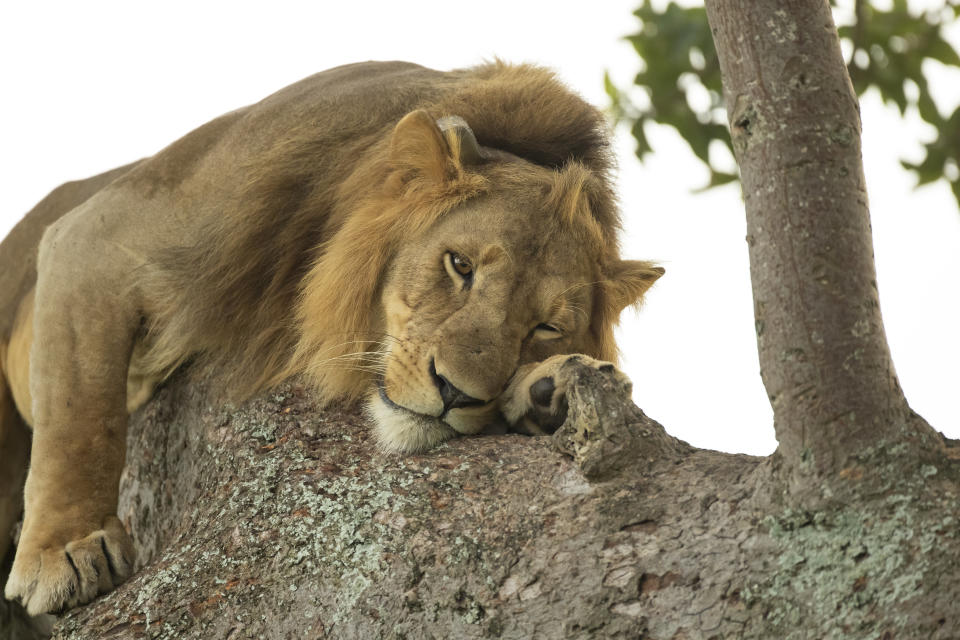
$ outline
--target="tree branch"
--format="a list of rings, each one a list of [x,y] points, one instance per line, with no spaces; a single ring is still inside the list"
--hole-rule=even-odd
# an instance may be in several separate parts
[[[633,540],[630,527],[639,527],[645,539],[678,533],[660,518],[668,511],[704,517],[701,504],[743,499],[747,494],[739,478],[757,465],[754,458],[706,452],[683,466],[693,449],[671,437],[630,402],[628,390],[612,376],[586,366],[574,373],[567,420],[553,439],[508,435],[457,439],[423,455],[406,456],[379,454],[369,426],[355,410],[346,407],[320,412],[301,387],[289,386],[241,408],[225,406],[202,389],[178,380],[162,390],[132,421],[119,512],[137,543],[142,566],[135,577],[112,594],[64,617],[55,638],[223,637],[382,637],[401,629],[412,637],[583,637],[587,629],[602,631],[603,637],[636,637],[647,627],[637,603],[641,566],[616,569],[624,559],[605,550],[610,539]],[[684,586],[674,594],[689,626],[701,604],[700,578],[684,574]],[[665,469],[677,483],[654,481]],[[669,574],[658,559],[650,574]]]
[[[899,476],[896,490],[875,491],[873,498],[815,513],[770,504],[770,464],[756,458],[693,449],[673,439],[631,403],[619,383],[592,370],[577,375],[566,422],[552,439],[512,435],[460,438],[420,456],[392,456],[377,452],[368,424],[350,408],[319,411],[302,389],[292,385],[240,407],[225,406],[212,394],[179,379],[166,386],[132,419],[119,513],[136,540],[141,567],[121,588],[59,619],[53,636],[58,640],[109,640],[241,638],[569,638],[575,640],[651,638],[786,638],[879,636],[949,638],[960,624],[954,603],[960,595],[960,544],[955,521],[944,514],[956,504],[956,469],[945,463]],[[720,412],[718,424],[736,419]]]
[[[912,414],[901,392],[891,360],[880,313],[867,200],[861,160],[859,108],[840,51],[828,3],[818,0],[779,1],[711,0],[706,5],[720,61],[731,134],[742,174],[761,372],[774,412],[776,433],[793,491],[820,496],[824,479],[835,478],[853,459],[876,447],[918,437],[929,447],[939,446],[935,434]]]

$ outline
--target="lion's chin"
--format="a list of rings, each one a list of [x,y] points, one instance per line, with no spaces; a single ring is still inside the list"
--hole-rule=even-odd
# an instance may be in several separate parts
[[[377,439],[381,448],[389,452],[415,452],[425,450],[458,435],[458,431],[438,418],[421,414],[405,409],[383,397],[379,391],[375,390],[367,397],[366,412],[374,423]]]
[[[419,413],[399,405],[390,399],[383,384],[379,384],[377,388],[369,395],[366,406],[367,415],[374,421],[377,438],[382,449],[393,452],[411,452],[422,451],[458,435],[472,435],[484,432],[499,433],[503,431],[496,429],[499,415],[494,402],[480,406],[451,409],[442,418]]]

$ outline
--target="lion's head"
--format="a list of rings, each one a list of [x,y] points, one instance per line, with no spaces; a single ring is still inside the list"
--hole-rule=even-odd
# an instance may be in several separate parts
[[[421,449],[458,433],[476,433],[497,417],[498,398],[518,366],[563,353],[583,353],[610,361],[616,357],[611,330],[623,308],[637,302],[664,270],[645,262],[619,260],[614,231],[597,220],[592,207],[602,196],[603,183],[581,163],[571,162],[558,169],[543,167],[503,151],[479,147],[468,125],[458,118],[435,119],[421,109],[406,116],[394,129],[386,154],[389,171],[382,192],[370,194],[362,209],[346,221],[308,277],[299,312],[304,337],[298,350],[319,387],[334,395],[366,395],[384,447],[399,450]]]
[[[167,248],[141,276],[156,302],[150,314],[149,351],[141,360],[143,369],[162,378],[188,359],[217,368],[232,396],[242,399],[293,376],[305,376],[323,401],[367,399],[385,448],[419,449],[457,433],[474,433],[497,415],[497,400],[517,368],[556,354],[581,353],[609,362],[617,359],[612,330],[622,309],[637,302],[663,271],[647,262],[620,260],[617,244],[618,212],[608,176],[612,163],[604,117],[543,68],[497,62],[442,74],[411,65],[389,63],[341,68],[308,80],[244,112],[216,121],[200,132],[232,131],[224,162],[208,162],[215,174],[189,184],[201,195],[216,183],[198,234],[205,242]],[[197,144],[190,142],[160,154],[161,169],[187,166]],[[144,172],[154,190],[159,165],[148,161]],[[245,161],[230,165],[235,149],[245,150]],[[185,211],[194,211],[193,196],[186,198]]]

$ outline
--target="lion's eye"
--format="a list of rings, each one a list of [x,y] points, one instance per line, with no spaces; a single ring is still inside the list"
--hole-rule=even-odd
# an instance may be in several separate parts
[[[464,276],[469,276],[473,270],[471,263],[465,258],[459,254],[455,253],[451,255],[451,260],[453,268],[460,274]]]
[[[447,252],[444,257],[445,266],[452,277],[457,276],[468,284],[472,280],[473,272],[473,266],[469,259],[459,253],[453,252]]]
[[[532,333],[537,337],[541,339],[554,339],[562,336],[562,330],[555,326],[547,323],[539,323],[534,329]]]

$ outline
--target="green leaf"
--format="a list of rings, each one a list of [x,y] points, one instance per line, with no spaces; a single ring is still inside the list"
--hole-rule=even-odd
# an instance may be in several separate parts
[[[722,171],[711,164],[709,151],[712,141],[719,140],[733,151],[725,119],[716,114],[717,107],[722,105],[722,88],[719,65],[703,6],[683,7],[671,1],[660,9],[649,0],[642,0],[634,14],[640,21],[635,32],[626,37],[640,58],[639,70],[634,79],[634,86],[643,90],[649,98],[649,106],[639,109],[630,102],[627,92],[615,86],[608,74],[603,81],[615,115],[631,125],[631,131],[637,142],[637,156],[643,158],[652,151],[645,134],[645,124],[648,120],[674,128],[689,145],[693,153],[710,170],[709,188],[737,180],[736,175]],[[953,8],[953,15],[960,18],[960,0],[942,0],[942,11],[934,7],[922,15],[911,13],[908,0],[893,0],[892,4],[880,5],[879,0],[846,0],[861,2],[860,24],[839,27],[839,36],[850,43],[856,37],[856,47],[867,55],[864,69],[850,63],[849,70],[857,96],[872,87],[877,89],[885,102],[892,104],[903,114],[911,107],[915,107],[922,119],[936,128],[938,138],[924,145],[924,156],[918,163],[902,162],[904,168],[916,174],[919,186],[943,178],[946,162],[960,162],[960,108],[946,120],[942,115],[957,105],[938,104],[931,93],[924,62],[930,59],[951,67],[960,67],[958,48],[943,36],[948,19],[943,14]],[[704,90],[710,95],[710,105],[693,109],[687,99],[688,92]],[[915,83],[918,92],[907,92],[906,86]]]
[[[918,164],[914,164],[901,160],[901,164],[905,169],[916,172],[918,180],[915,187],[919,187],[933,182],[943,177],[943,164],[937,165],[934,158],[928,155],[922,163]]]
[[[698,188],[693,191],[695,193],[700,193],[712,188],[724,185],[739,180],[739,175],[732,173],[728,173],[717,171],[711,169],[709,182],[705,186]]]
[[[606,95],[612,100],[619,100],[620,92],[613,83],[613,82],[608,71],[604,70],[604,87]]]
[[[646,118],[640,117],[631,125],[631,134],[637,142],[635,153],[638,159],[643,161],[645,155],[653,151],[645,134],[644,126]]]
[[[917,103],[919,113],[922,119],[929,123],[936,125],[943,120],[929,92],[924,88],[922,88]]]
[[[929,42],[925,52],[926,57],[937,60],[945,65],[960,67],[960,56],[952,46],[937,33]]]
[[[604,86],[605,92],[610,102],[609,107],[609,111],[614,124],[618,123],[624,119],[625,114],[620,92],[613,83],[608,71],[604,71]]]

